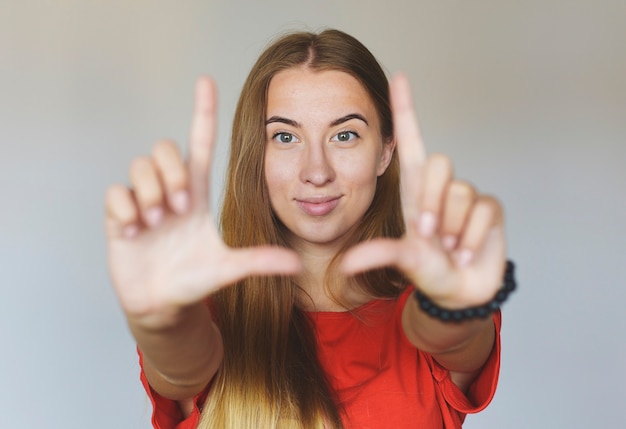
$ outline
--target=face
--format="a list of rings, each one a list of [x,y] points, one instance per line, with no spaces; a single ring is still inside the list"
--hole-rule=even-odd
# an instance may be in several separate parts
[[[301,67],[281,71],[273,77],[268,90],[266,128],[265,177],[273,210],[290,232],[291,243],[296,249],[307,245],[330,246],[341,244],[346,235],[360,220],[372,202],[378,176],[382,175],[389,164],[393,150],[393,143],[383,144],[377,111],[365,89],[355,78],[346,73],[337,71],[314,71]]]

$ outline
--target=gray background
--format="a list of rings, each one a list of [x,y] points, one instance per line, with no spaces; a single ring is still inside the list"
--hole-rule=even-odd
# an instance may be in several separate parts
[[[154,141],[165,136],[186,142],[194,79],[203,72],[214,76],[220,88],[220,133],[214,173],[214,203],[219,199],[234,103],[251,63],[274,34],[289,29],[341,28],[363,41],[392,73],[403,69],[410,76],[429,152],[442,151],[454,158],[457,175],[498,196],[506,207],[510,255],[518,262],[521,289],[504,308],[502,379],[495,400],[485,412],[468,418],[466,428],[568,428],[623,427],[626,349],[622,304],[626,299],[624,267],[626,156],[626,3],[622,1],[537,0],[513,1],[314,1],[106,1],[86,0],[0,1],[0,428],[149,428],[149,405],[140,386],[134,345],[108,279],[102,223],[104,189],[113,182],[125,182],[131,158],[148,152]]]

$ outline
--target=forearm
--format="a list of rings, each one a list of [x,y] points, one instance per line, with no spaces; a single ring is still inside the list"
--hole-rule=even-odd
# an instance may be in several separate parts
[[[403,313],[403,327],[409,341],[419,349],[431,354],[442,366],[453,372],[469,373],[480,369],[486,361],[490,354],[495,340],[495,328],[492,318],[470,320],[459,323],[445,323],[431,317],[419,308],[419,303],[412,297],[408,298]]]
[[[128,316],[130,328],[143,355],[144,371],[152,387],[163,396],[173,399],[185,399],[193,396],[205,387],[220,366],[223,356],[223,348],[221,336],[211,317],[209,310],[202,302],[184,310],[172,317],[167,324],[156,326],[142,318]]]

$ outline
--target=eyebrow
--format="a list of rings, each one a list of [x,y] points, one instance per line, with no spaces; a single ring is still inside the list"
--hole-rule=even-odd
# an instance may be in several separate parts
[[[286,118],[279,116],[273,116],[271,117],[265,121],[265,125],[268,125],[272,123],[283,123],[292,126],[296,128],[300,128],[300,124],[297,122],[291,119]]]
[[[330,123],[331,127],[339,125],[353,119],[357,119],[360,120],[369,126],[369,123],[363,115],[356,113],[351,113],[335,120]],[[278,116],[273,116],[265,121],[265,125],[268,125],[272,123],[283,123],[292,126],[296,128],[300,128],[301,126],[298,122],[284,117]]]
[[[336,126],[353,119],[357,119],[360,120],[369,126],[369,124],[365,117],[360,114],[356,113],[351,113],[335,120],[331,122],[330,126]]]

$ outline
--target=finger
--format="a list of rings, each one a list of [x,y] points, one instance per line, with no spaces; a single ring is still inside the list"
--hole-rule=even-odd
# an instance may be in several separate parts
[[[444,198],[444,203],[441,228],[440,233],[442,237],[442,245],[446,250],[451,251],[456,248],[461,234],[465,225],[472,206],[476,198],[476,192],[473,186],[466,182],[458,181],[453,181],[448,187],[447,192]]]
[[[400,269],[399,265],[403,265],[401,261],[405,252],[402,242],[397,240],[381,238],[367,241],[359,244],[355,246],[346,253],[341,263],[340,267],[343,272],[348,275],[352,275],[374,269],[389,266],[393,266]]]
[[[403,211],[408,226],[414,225],[418,218],[419,212],[419,202],[422,186],[422,171],[426,156],[424,145],[412,102],[411,90],[406,76],[399,74],[392,79],[390,86],[390,97],[394,126],[394,133],[397,143],[401,172],[401,188]]]
[[[461,266],[465,266],[471,262],[475,254],[480,251],[489,233],[495,225],[501,224],[502,220],[502,209],[500,204],[495,198],[487,196],[482,196],[477,199],[472,208],[468,218],[467,223],[461,236],[458,248],[457,263]]]
[[[174,213],[183,214],[189,206],[189,195],[187,190],[188,182],[187,170],[184,164],[178,148],[174,142],[165,140],[156,144],[153,149],[153,159],[162,182],[165,188],[167,203]]]
[[[295,274],[301,271],[302,265],[299,256],[294,251],[285,248],[265,246],[259,247],[235,249],[232,250],[232,256],[229,260],[229,266],[224,270],[224,274],[229,278],[223,279],[227,283],[234,282],[253,275],[288,275]]]
[[[131,165],[130,172],[130,178],[133,185],[142,220],[147,225],[151,227],[157,226],[162,221],[164,214],[162,205],[163,199],[163,193],[162,186],[158,177],[155,166],[150,158],[141,157],[134,160]]]
[[[419,232],[424,237],[429,237],[433,236],[439,226],[445,196],[445,192],[452,178],[452,165],[449,158],[440,154],[436,154],[429,157],[425,167],[424,182],[422,193],[421,211],[419,221]]]
[[[195,103],[190,136],[189,159],[190,181],[191,195],[194,205],[198,207],[208,207],[210,165],[214,143],[216,117],[216,90],[213,81],[207,77],[202,77],[197,80],[195,91]]]
[[[139,230],[139,213],[130,190],[126,187],[122,185],[113,185],[107,189],[105,196],[105,224],[107,236],[111,238],[116,238],[122,236],[129,238],[136,236]]]

